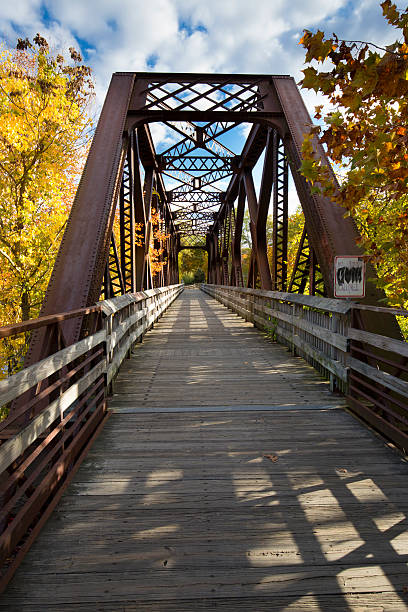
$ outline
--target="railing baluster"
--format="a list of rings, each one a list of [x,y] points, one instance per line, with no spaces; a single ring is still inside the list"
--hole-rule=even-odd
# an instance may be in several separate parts
[[[389,316],[408,316],[408,311],[357,304],[333,299],[272,291],[208,285],[201,285],[204,291],[255,325],[270,330],[279,342],[287,345],[290,351],[303,357],[329,381],[330,390],[344,392],[351,407],[361,416],[404,449],[408,451],[408,344],[404,341],[375,334],[357,328],[357,321],[362,317],[355,317],[352,324],[352,312],[358,310],[374,311]],[[351,383],[348,377],[351,370]]]
[[[0,382],[0,406],[14,402],[12,412],[0,424],[0,461],[3,492],[1,499],[3,508],[0,514],[0,562],[7,560],[0,579],[0,591],[4,588],[47,517],[81,462],[87,449],[109,415],[105,400],[116,372],[125,358],[130,357],[132,347],[158,319],[184,288],[181,284],[134,294],[129,294],[106,300],[93,307],[58,314],[0,328],[0,339],[46,327],[48,331],[46,338],[50,356]],[[83,317],[88,335],[74,345],[65,348],[61,324],[76,317]],[[102,328],[98,330],[98,319],[87,321],[86,317],[100,317],[104,317]],[[24,397],[24,402],[15,402]]]

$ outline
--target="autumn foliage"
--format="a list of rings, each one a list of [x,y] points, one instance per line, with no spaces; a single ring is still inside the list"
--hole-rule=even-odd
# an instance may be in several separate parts
[[[4,50],[0,53],[0,272],[0,325],[17,322],[36,316],[43,299],[83,164],[89,136],[90,123],[87,105],[92,95],[92,83],[90,79],[90,69],[83,65],[80,55],[71,48],[68,64],[61,55],[51,56],[46,40],[37,35],[32,42],[20,39],[15,52]]]
[[[165,255],[165,247],[170,235],[166,234],[164,222],[158,209],[152,208],[151,214],[152,234],[152,239],[149,246],[149,255],[151,270],[153,278],[159,275],[162,271],[167,262]]]
[[[135,223],[135,242],[136,246],[144,247],[148,238],[149,243],[147,249],[149,256],[149,262],[153,280],[157,280],[157,278],[163,270],[167,262],[166,253],[166,246],[170,235],[165,233],[165,224],[158,208],[152,208],[151,211],[150,221],[151,231],[146,233],[144,223]],[[154,190],[154,196],[159,198],[159,194]]]
[[[300,42],[306,50],[306,62],[310,65],[304,70],[303,87],[325,94],[333,109],[323,117],[322,106],[316,107],[315,118],[324,124],[313,127],[305,136],[301,172],[311,184],[313,190],[321,192],[338,202],[355,218],[362,236],[360,242],[367,255],[377,268],[380,286],[384,287],[392,304],[401,306],[408,305],[408,200],[407,194],[408,182],[408,9],[401,11],[389,0],[380,4],[387,22],[399,31],[400,39],[383,49],[370,42],[339,40],[335,34],[327,39],[322,31],[315,33],[306,30]],[[338,186],[330,169],[315,158],[313,150],[313,141],[317,137],[326,149],[337,170],[341,182]]]

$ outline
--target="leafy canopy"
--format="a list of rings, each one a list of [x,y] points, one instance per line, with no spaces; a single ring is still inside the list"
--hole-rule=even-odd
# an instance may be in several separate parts
[[[315,119],[323,120],[323,125],[313,126],[305,136],[302,152],[304,160],[300,171],[312,185],[312,189],[330,197],[345,207],[355,218],[362,234],[361,243],[371,261],[377,266],[381,284],[385,288],[392,303],[401,306],[408,301],[408,278],[406,272],[408,261],[408,60],[408,9],[400,10],[389,0],[381,3],[384,18],[399,32],[399,39],[383,49],[370,42],[340,40],[335,34],[327,39],[322,31],[314,33],[306,30],[300,42],[306,50],[306,62],[311,65],[305,68],[301,86],[327,95],[333,109],[323,117],[323,106],[316,107]],[[325,147],[329,156],[343,175],[338,189],[330,169],[315,158],[313,142],[316,137]],[[332,70],[325,69],[328,64]]]
[[[19,39],[16,51],[0,50],[0,297],[1,324],[14,323],[36,315],[41,304],[53,265],[81,170],[91,127],[88,111],[93,89],[89,68],[83,65],[81,56],[71,47],[69,63],[60,55],[53,57],[44,38],[38,35],[32,41]]]

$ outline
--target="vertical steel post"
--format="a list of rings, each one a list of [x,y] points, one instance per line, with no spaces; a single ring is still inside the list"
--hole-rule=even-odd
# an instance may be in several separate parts
[[[138,133],[135,129],[133,140],[133,194],[134,216],[136,228],[135,263],[135,290],[140,292],[142,288],[145,253],[144,249],[145,227],[146,222],[141,173]]]
[[[234,229],[232,237],[232,246],[231,244],[232,256],[231,285],[243,287],[242,263],[241,260],[241,243],[243,222],[245,203],[245,191],[241,180],[239,187],[236,216],[233,208],[234,220]]]
[[[289,292],[293,292],[304,293],[305,288],[309,277],[310,259],[310,253],[306,226],[304,226],[299,244],[291,277],[288,289]]]
[[[244,183],[250,217],[250,224],[252,243],[252,250],[250,270],[252,271],[252,278],[250,286],[255,288],[257,276],[259,271],[261,288],[269,291],[272,287],[272,282],[267,255],[266,232],[266,225],[267,211],[265,217],[265,211],[269,205],[269,200],[265,197],[262,201],[262,211],[258,223],[258,204],[252,174],[250,171],[244,171],[243,176]]]
[[[154,185],[154,168],[150,166],[145,169],[144,190],[143,188],[144,198],[145,231],[144,234],[145,239],[144,242],[144,261],[142,279],[142,288],[145,289],[153,288],[151,270],[149,258],[149,251],[152,229],[151,217],[152,201]]]
[[[283,143],[276,130],[274,130],[273,141],[273,172],[274,178],[273,201],[273,235],[272,276],[272,281],[273,289],[279,291],[286,291],[287,279],[288,226],[288,162]]]
[[[124,282],[125,292],[134,292],[136,284],[135,265],[135,223],[134,204],[133,200],[134,196],[133,180],[134,170],[134,149],[133,145],[134,135],[130,134],[128,148],[123,173],[119,201],[120,225],[120,250],[121,256],[120,261],[121,265],[122,277]]]
[[[231,206],[227,201],[225,209],[225,214],[223,224],[223,228],[221,244],[221,257],[222,277],[222,281],[223,285],[229,285],[229,255],[230,243],[231,221]]]

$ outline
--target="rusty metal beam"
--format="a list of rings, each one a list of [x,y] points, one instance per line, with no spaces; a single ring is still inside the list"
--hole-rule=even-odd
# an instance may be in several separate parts
[[[344,218],[343,209],[324,197],[311,193],[310,187],[299,173],[303,135],[311,121],[293,79],[287,76],[138,73],[115,73],[112,79],[87,162],[49,285],[41,315],[89,305],[98,300],[108,255],[115,208],[119,193],[124,162],[133,127],[137,129],[137,142],[131,148],[137,156],[137,148],[146,173],[151,166],[156,174],[156,188],[169,212],[169,228],[172,233],[176,231],[148,124],[155,121],[190,121],[196,130],[196,144],[200,146],[214,140],[218,130],[226,130],[242,121],[253,124],[214,224],[214,231],[224,221],[223,208],[233,203],[238,195],[240,176],[244,174],[250,208],[254,209],[254,193],[248,175],[265,147],[268,128],[276,129],[282,139],[307,222],[308,236],[320,267],[327,290],[332,295],[334,256],[345,254],[362,254],[356,243],[358,233],[353,220]],[[262,287],[269,288],[271,284],[263,233],[263,219],[267,207],[261,204],[258,225],[253,214],[251,218],[256,230],[256,256],[252,266],[253,274],[258,266]],[[135,223],[140,215],[141,186],[135,160],[133,193]],[[34,339],[25,362],[30,364],[43,356],[42,343]],[[375,283],[368,283],[366,303],[377,304],[384,296],[383,292],[375,288]],[[81,322],[66,325],[67,342],[73,342],[81,336]],[[140,289],[140,273],[136,246],[136,267],[134,285]],[[328,164],[323,148],[315,142],[316,156]],[[201,131],[202,123],[207,125],[209,138]],[[375,278],[375,271],[369,267],[368,276]],[[265,178],[269,180],[269,167],[267,163]],[[150,284],[148,269],[143,273]],[[203,110],[203,100],[208,107]]]
[[[99,298],[109,251],[115,208],[120,189],[121,175],[127,147],[127,138],[123,137],[130,100],[135,79],[134,74],[114,75],[112,78],[81,180],[79,185],[40,313],[41,316],[88,306],[94,304]],[[34,333],[25,361],[26,366],[36,362],[48,354],[43,345],[42,331]],[[66,341],[69,345],[79,339],[83,321],[65,323],[64,332]]]
[[[273,200],[273,228],[272,251],[272,285],[274,290],[282,291],[286,291],[287,275],[288,231],[288,163],[283,144],[283,143],[275,129],[273,136],[273,175],[274,179]]]
[[[284,142],[296,188],[300,199],[307,223],[308,236],[320,263],[326,286],[333,288],[333,267],[334,257],[341,254],[362,255],[361,250],[356,243],[358,234],[355,223],[350,217],[344,219],[344,209],[326,197],[312,193],[309,186],[298,170],[302,162],[301,149],[305,132],[312,124],[306,108],[294,81],[292,78],[272,77],[272,83],[282,108],[287,127],[287,133]],[[316,155],[325,164],[329,166],[329,162],[321,145],[315,141],[314,146]]]
[[[119,201],[120,240],[121,262],[121,269],[124,286],[124,292],[134,292],[136,288],[135,261],[136,257],[135,250],[135,223],[134,204],[133,200],[134,196],[134,190],[133,186],[134,178],[134,134],[132,133],[129,139],[128,149],[124,166]]]
[[[106,266],[103,289],[104,299],[108,299],[108,298],[123,294],[125,290],[120,263],[114,234],[112,231],[111,242],[108,260]]]
[[[182,170],[188,172],[224,171],[228,174],[230,174],[236,158],[235,157],[203,156],[175,156],[161,155],[159,158],[159,167],[161,171],[165,170],[169,172]]]
[[[266,204],[267,201],[266,196],[263,201],[263,209],[261,212],[261,221],[258,225],[259,206],[257,200],[252,173],[246,170],[243,175],[243,180],[247,199],[250,218],[250,224],[252,243],[252,250],[254,261],[256,258],[257,267],[260,277],[261,289],[272,290],[272,282],[267,254],[266,233],[265,227],[267,214],[265,216],[265,210],[270,203]],[[253,282],[256,283],[255,279]]]
[[[245,191],[242,180],[239,187],[239,192],[238,196],[234,227],[232,238],[232,243],[231,247],[232,253],[231,285],[243,287],[243,281],[241,257],[241,243],[243,223],[245,204]]]

